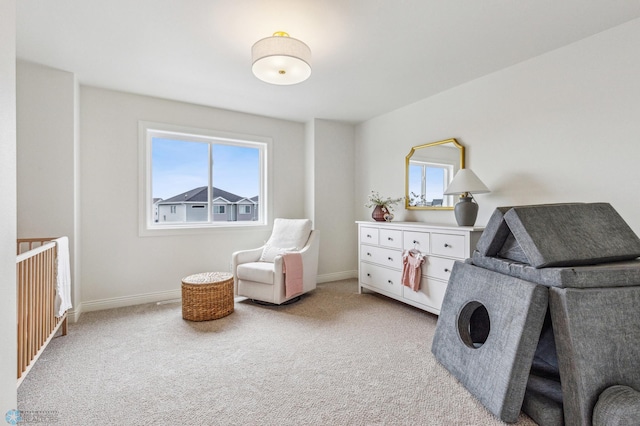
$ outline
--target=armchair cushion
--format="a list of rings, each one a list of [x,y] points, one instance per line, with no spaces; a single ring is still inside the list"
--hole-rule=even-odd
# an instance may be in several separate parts
[[[311,232],[312,226],[311,220],[307,219],[288,219],[276,218],[274,221],[274,228],[271,236],[265,245],[260,260],[262,262],[273,262],[276,256],[281,255],[287,251],[300,251],[305,245]]]
[[[267,243],[264,247],[259,261],[264,262],[273,263],[276,256],[281,255],[287,252],[294,252],[299,251],[299,247],[291,247],[283,248],[271,245]]]
[[[239,279],[264,283],[269,284],[273,284],[274,280],[274,264],[266,262],[253,262],[237,265],[237,276]]]

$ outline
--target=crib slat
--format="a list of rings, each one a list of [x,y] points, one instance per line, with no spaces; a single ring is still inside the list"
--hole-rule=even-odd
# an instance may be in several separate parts
[[[51,242],[51,238],[18,239],[17,246],[17,281],[16,285],[17,305],[17,341],[18,345],[17,370],[18,386],[59,329],[62,327],[62,334],[67,335],[67,318],[66,313],[60,318],[56,317],[55,306],[56,270],[57,248],[56,244]]]

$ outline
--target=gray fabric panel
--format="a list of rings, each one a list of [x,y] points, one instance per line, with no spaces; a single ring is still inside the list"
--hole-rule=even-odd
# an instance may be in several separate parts
[[[537,268],[553,266],[571,266],[592,264],[631,259],[640,257],[640,240],[609,203],[590,203],[588,204],[544,205],[512,208],[504,214],[504,219],[532,266]]]
[[[593,408],[601,391],[612,385],[626,385],[640,390],[640,316],[637,311],[640,304],[640,287],[625,287],[621,288],[591,289],[570,289],[550,288],[549,299],[557,349],[564,400],[565,422],[570,425],[590,424]]]
[[[640,392],[631,388],[626,386],[617,385],[605,389],[599,397],[594,409],[593,420],[593,426],[637,426],[640,422]]]
[[[512,207],[499,207],[495,209],[477,243],[477,250],[485,256],[496,256],[502,247],[507,237],[510,233],[508,226],[503,218],[504,214]]]
[[[560,380],[557,353],[555,343],[555,339],[549,310],[547,310],[538,344],[535,352],[530,374],[534,374],[538,376],[550,378],[558,381]]]
[[[497,207],[492,214],[478,242],[476,247],[479,252],[486,256],[496,256],[503,247],[506,240],[511,233],[511,232],[507,224],[504,220],[504,214],[515,206],[505,206],[501,207]],[[561,205],[583,204],[581,203],[563,203],[559,204],[543,204],[546,205]],[[526,206],[517,206],[520,207],[528,207]]]
[[[515,422],[518,417],[524,396],[529,371],[537,344],[547,307],[548,288],[457,261],[453,267],[432,344],[432,351],[438,361],[454,375],[488,410],[505,422]],[[489,313],[490,331],[485,343],[479,348],[472,348],[463,342],[460,329],[469,331],[470,325],[464,322],[465,307],[474,302],[484,305]]]
[[[541,378],[534,376],[530,376],[522,407],[522,411],[531,417],[539,426],[560,426],[564,425],[564,421],[561,389],[559,382]]]
[[[506,239],[503,246],[498,253],[498,257],[499,257],[519,262],[527,264],[530,263],[524,252],[511,232],[509,230],[509,234]]]
[[[550,400],[543,395],[526,391],[522,407],[522,411],[534,420],[539,426],[560,426],[564,425],[562,410],[562,406]]]
[[[530,373],[527,385],[527,390],[533,392],[543,395],[549,400],[561,405],[563,401],[563,395],[560,381],[531,374]]]
[[[504,274],[514,276],[529,281],[551,287],[591,288],[636,286],[640,285],[640,259],[586,266],[537,268],[522,263],[500,258],[482,256],[479,252],[473,251],[471,264]]]

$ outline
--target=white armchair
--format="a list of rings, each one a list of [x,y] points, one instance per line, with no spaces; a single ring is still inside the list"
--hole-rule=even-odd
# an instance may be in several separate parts
[[[254,249],[239,251],[232,254],[232,270],[234,278],[235,294],[255,300],[279,305],[295,298],[316,288],[319,247],[319,234],[317,230],[312,230],[312,222],[307,219],[286,219],[276,218],[274,224],[272,235],[264,246]],[[292,252],[300,254],[302,262],[302,293],[286,295],[285,274],[283,270],[283,254]]]

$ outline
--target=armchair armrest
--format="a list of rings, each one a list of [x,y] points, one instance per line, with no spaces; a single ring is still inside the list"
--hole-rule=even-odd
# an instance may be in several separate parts
[[[237,295],[238,293],[238,286],[237,269],[238,265],[245,263],[255,262],[259,261],[261,254],[263,250],[263,246],[258,248],[233,252],[232,254],[231,271],[233,276],[234,282],[234,294]]]
[[[318,236],[318,231],[314,230],[311,234],[309,239],[306,244],[301,250],[297,251],[287,251],[293,253],[299,253],[302,257],[303,264],[307,264],[318,256],[314,249],[317,249]],[[276,270],[278,270],[277,267],[282,264],[282,255],[276,255],[274,259],[274,264],[276,264]]]
[[[245,250],[237,251],[232,254],[232,263],[234,267],[235,272],[235,266],[245,263],[255,262],[259,261],[261,255],[264,247],[258,247],[260,248]]]
[[[300,253],[303,265],[303,285],[305,292],[316,287],[318,263],[319,241],[319,230],[313,230],[310,235],[309,239],[303,249],[295,253]],[[282,269],[283,260],[281,255],[277,255],[274,260],[274,270],[277,284],[284,281]]]
[[[303,262],[306,257],[310,256],[310,247],[311,246],[307,245],[300,250],[287,250],[286,253],[298,253],[302,256]],[[279,254],[274,257],[274,263],[278,262],[282,262],[282,260],[283,254]]]

